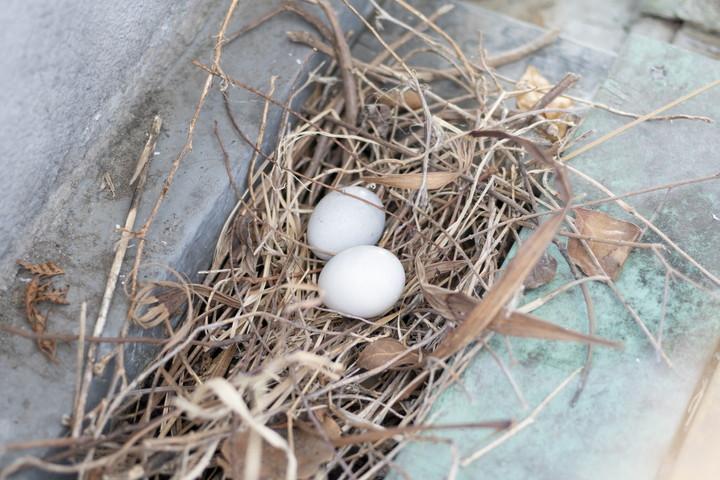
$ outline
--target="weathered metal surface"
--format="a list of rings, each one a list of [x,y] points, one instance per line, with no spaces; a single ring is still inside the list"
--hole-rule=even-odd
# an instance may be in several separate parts
[[[569,404],[577,385],[577,378],[555,397],[527,428],[471,463],[474,454],[498,437],[481,431],[459,430],[432,433],[452,444],[460,479],[492,478],[513,479],[643,479],[654,478],[685,411],[701,371],[720,334],[719,301],[679,280],[670,282],[663,344],[674,365],[674,370],[659,362],[650,343],[616,297],[604,285],[594,284],[590,288],[597,315],[598,335],[625,342],[623,351],[596,349],[588,385],[574,409]],[[583,346],[518,339],[511,340],[515,361],[511,361],[503,342],[496,336],[490,344],[510,367],[531,408],[522,408],[507,380],[489,354],[480,354],[461,377],[461,381],[442,395],[433,408],[431,418],[434,425],[511,417],[521,420],[569,375],[584,364],[585,350]],[[717,171],[716,153],[720,145],[719,125],[677,120],[672,122],[647,122],[570,162],[618,194]],[[596,100],[630,111],[646,113],[720,76],[720,65],[705,58],[643,37],[631,36]],[[720,186],[716,182],[673,189],[656,216],[656,224],[678,244],[716,275],[720,272],[720,259],[716,253],[718,223],[712,213],[720,209]],[[665,271],[649,250],[634,250],[617,283],[628,304],[635,309],[653,333],[657,332],[662,306]],[[425,441],[414,443],[399,456],[399,468],[415,479],[445,478],[453,465],[453,450],[445,443]],[[573,329],[586,330],[585,304],[577,287],[534,312],[541,317]],[[702,115],[720,117],[720,90],[714,89],[673,110]],[[593,139],[630,120],[597,110],[589,114],[579,130],[593,132]],[[548,293],[572,279],[568,268],[553,246],[560,265],[555,281],[526,295],[521,304]],[[664,191],[627,199],[645,217],[653,215],[664,198]],[[603,197],[592,187],[573,177],[576,193],[587,193],[587,198]],[[671,254],[673,264],[698,280],[699,273]],[[631,220],[615,207],[604,206],[600,209]],[[645,241],[656,241],[654,234],[647,234]]]

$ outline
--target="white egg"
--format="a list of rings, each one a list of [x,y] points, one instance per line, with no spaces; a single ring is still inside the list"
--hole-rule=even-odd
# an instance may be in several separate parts
[[[344,187],[340,192],[334,191],[320,200],[310,217],[307,231],[309,244],[315,255],[324,260],[348,248],[360,245],[375,245],[382,235],[385,222],[385,214],[381,200],[375,193],[365,188],[356,186]],[[346,195],[341,192],[346,192],[357,198]]]
[[[343,251],[331,258],[324,267],[319,276],[319,285],[324,293],[324,302],[326,306],[341,313],[364,318],[374,317],[383,314],[393,306],[401,296],[405,283],[405,274],[402,264],[394,254],[381,247],[364,245],[350,248]]]

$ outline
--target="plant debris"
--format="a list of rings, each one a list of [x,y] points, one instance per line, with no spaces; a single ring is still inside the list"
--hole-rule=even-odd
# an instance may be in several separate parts
[[[390,368],[397,368],[414,366],[416,367],[420,365],[420,355],[416,352],[408,351],[407,347],[398,341],[392,338],[383,338],[374,341],[366,346],[361,350],[357,360],[357,365],[361,368],[368,370],[372,370],[386,365]]]
[[[63,275],[65,272],[58,266],[53,262],[49,261],[44,263],[34,264],[20,259],[15,262],[29,272],[36,275],[40,277],[51,277],[59,275]]]
[[[555,277],[558,264],[556,259],[546,251],[540,258],[535,266],[527,277],[524,282],[524,287],[527,289],[533,289],[538,288],[552,281]]]
[[[21,260],[15,262],[33,275],[25,290],[24,301],[26,318],[33,332],[38,335],[36,342],[38,348],[50,361],[55,361],[56,349],[56,340],[41,337],[47,330],[48,315],[40,311],[39,304],[45,302],[64,305],[68,304],[67,297],[68,287],[55,287],[52,282],[52,278],[66,273],[59,266],[52,262],[36,264]]]
[[[221,451],[223,459],[220,463],[225,472],[226,478],[243,479],[253,476],[248,474],[248,450],[252,460],[263,460],[255,466],[257,475],[262,479],[273,480],[286,480],[288,467],[286,452],[279,448],[273,447],[261,438],[251,447],[250,431],[238,431],[231,435],[223,444]],[[306,479],[314,477],[318,472],[321,466],[333,458],[335,451],[332,445],[316,434],[295,428],[292,433],[294,448],[293,452],[297,463],[297,479]]]
[[[617,219],[603,212],[581,208],[574,209],[576,226],[580,234],[597,240],[587,240],[587,246],[599,263],[596,263],[584,245],[583,239],[571,238],[568,243],[568,253],[573,262],[588,276],[597,275],[606,275],[615,281],[618,277],[622,268],[630,253],[632,246],[627,244],[611,242],[635,242],[641,234],[641,229],[635,224]]]
[[[375,59],[354,59],[332,8],[323,0],[315,10],[290,0],[231,34],[227,34],[238,1],[232,0],[216,39],[212,65],[193,62],[207,75],[183,147],[167,173],[166,181],[139,233],[130,289],[132,307],[128,317],[162,342],[153,360],[133,378],[127,377],[122,341],[102,360],[114,368],[107,396],[88,412],[82,396],[74,416],[73,435],[50,460],[21,459],[2,472],[7,475],[31,465],[59,473],[85,472],[96,478],[186,477],[223,478],[307,478],[374,479],[387,473],[400,450],[419,433],[444,428],[505,430],[462,462],[470,463],[532,423],[547,403],[581,371],[577,369],[520,423],[498,418],[469,425],[427,425],[434,399],[455,382],[475,355],[484,354],[490,335],[506,335],[616,347],[619,343],[595,336],[592,300],[586,295],[589,334],[578,333],[517,308],[524,288],[536,288],[553,280],[558,264],[546,251],[559,234],[569,235],[568,255],[590,278],[580,278],[531,303],[537,306],[578,285],[586,292],[588,280],[605,282],[610,288],[638,236],[632,225],[590,210],[574,209],[567,159],[602,142],[594,141],[563,157],[558,154],[573,146],[571,101],[562,95],[578,78],[570,73],[553,87],[537,69],[529,69],[520,82],[498,76],[493,67],[516,61],[554,41],[558,32],[550,32],[510,52],[493,52],[478,65],[434,22],[453,7],[445,6],[425,16],[402,0],[396,5],[415,21],[402,21],[378,6],[374,25],[354,11],[379,44]],[[219,128],[213,130],[239,201],[218,239],[215,255],[201,282],[148,280],[137,286],[145,236],[191,144],[203,105],[214,87],[222,91],[227,123],[252,150],[246,192],[237,188]],[[323,265],[306,244],[306,225],[311,210],[326,193],[357,184],[374,187],[382,199],[388,221],[379,245],[393,252],[402,262],[408,280],[398,304],[381,318],[352,319],[323,307],[316,282]],[[314,31],[288,33],[289,40],[310,46],[327,59],[287,101],[274,98],[275,77],[265,91],[226,74],[222,67],[222,49],[283,11],[300,16]],[[43,279],[63,272],[52,264],[26,265],[34,274],[25,302],[34,331],[46,329],[34,306],[38,298],[63,303],[64,291],[41,287]],[[252,140],[239,126],[231,96],[239,88],[255,95],[264,102],[257,137]],[[283,116],[275,150],[264,149],[266,131],[273,108]],[[603,142],[652,117],[662,108],[600,138]],[[668,364],[659,343],[635,314],[635,321]],[[575,210],[578,235],[559,230]],[[506,257],[517,238],[524,238],[510,262]],[[300,112],[289,106],[297,96],[306,98]],[[581,379],[585,382],[590,364],[589,354]]]
[[[556,121],[551,123],[556,132],[556,138],[562,138],[567,134],[569,115],[567,111],[573,107],[573,101],[567,97],[559,96],[545,102],[546,94],[551,91],[553,86],[540,72],[536,67],[529,65],[517,84],[518,88],[526,89],[526,92],[517,96],[516,101],[517,107],[523,111],[527,111],[544,110],[540,114],[545,118]]]

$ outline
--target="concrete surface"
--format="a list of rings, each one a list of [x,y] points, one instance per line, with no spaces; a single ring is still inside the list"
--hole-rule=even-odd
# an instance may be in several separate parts
[[[547,29],[559,29],[564,35],[590,47],[601,50],[618,51],[622,45],[632,24],[636,18],[640,0],[608,0],[604,1],[586,0],[471,0],[482,6],[516,18],[525,22],[532,23]]]
[[[702,29],[716,33],[720,33],[720,3],[715,0],[642,0],[641,8],[644,13],[665,18],[682,20]]]
[[[648,340],[609,289],[597,282],[589,285],[597,317],[598,335],[624,342],[624,350],[595,349],[593,366],[586,389],[574,409],[569,404],[577,385],[577,378],[539,413],[528,427],[474,461],[469,461],[459,469],[456,479],[596,479],[639,480],[655,478],[687,408],[691,408],[694,388],[720,337],[720,300],[676,278],[670,283],[663,344],[675,367],[671,369],[659,362]],[[584,364],[585,348],[581,345],[512,338],[513,359],[502,341],[496,335],[491,344],[511,370],[530,407],[522,408],[507,380],[489,354],[476,357],[457,384],[445,392],[434,405],[431,417],[434,424],[466,423],[502,418],[523,419],[572,372]],[[715,152],[720,148],[720,125],[675,120],[671,122],[647,122],[571,161],[571,165],[607,186],[616,194],[718,172]],[[596,100],[627,111],[647,112],[720,77],[720,63],[641,36],[630,36]],[[655,220],[658,227],[715,275],[720,274],[720,259],[716,253],[718,223],[714,214],[720,204],[720,184],[712,182],[672,190]],[[413,480],[445,478],[454,460],[448,444],[455,445],[458,462],[467,459],[499,437],[467,429],[432,433],[446,442],[418,441],[401,453],[397,463]],[[649,250],[635,250],[630,256],[616,285],[654,333],[658,331],[662,307],[665,270]],[[534,312],[537,316],[569,328],[586,331],[586,313],[581,291],[575,287]],[[720,118],[720,89],[716,88],[677,107],[673,111]],[[629,120],[595,109],[585,119],[580,129],[591,133],[589,141],[624,124]],[[573,278],[554,246],[549,251],[558,258],[558,275],[552,283],[528,293],[519,304],[541,297]],[[643,216],[651,217],[664,197],[664,191],[627,199]],[[587,193],[587,200],[604,196],[575,176],[571,176],[576,196]],[[700,274],[674,255],[669,255],[673,265],[697,280]],[[632,221],[615,206],[604,205],[600,209]],[[651,232],[643,241],[659,241]]]
[[[4,108],[0,109],[0,145],[5,174],[0,177],[0,188],[5,195],[0,205],[0,322],[27,328],[21,306],[25,277],[17,275],[16,258],[39,262],[51,260],[66,268],[72,306],[51,309],[50,331],[76,331],[79,302],[89,299],[93,314],[98,306],[96,300],[111,260],[111,245],[116,237],[114,226],[123,222],[129,203],[127,176],[144,142],[144,132],[153,114],[161,109],[160,92],[169,85],[165,72],[176,66],[193,43],[205,43],[202,30],[212,9],[220,6],[220,1],[206,3],[188,2],[161,3],[127,2],[7,1],[0,10],[0,98]],[[60,432],[60,415],[68,413],[73,391],[75,346],[61,345],[58,351],[59,364],[49,364],[31,342],[1,334],[0,339],[0,375],[3,393],[0,397],[0,442],[54,436]],[[101,176],[110,172],[118,188],[116,199],[99,189]]]
[[[482,38],[482,47],[491,55],[507,51],[536,39],[546,31],[542,28],[532,25],[466,2],[450,2],[456,5],[455,9],[438,20],[438,24],[452,35],[470,60],[479,60],[479,39]],[[558,81],[568,72],[575,72],[581,77],[570,92],[587,97],[592,96],[606,75],[615,57],[612,52],[590,48],[563,36],[559,40],[530,56],[501,68],[500,72],[511,78],[519,78],[530,63],[537,66],[552,83]],[[371,53],[379,49],[379,44],[369,32],[360,36],[353,53],[362,59],[369,60]],[[424,12],[431,12],[437,8],[438,2],[434,0],[415,0],[412,5]],[[411,20],[410,16],[390,3],[386,9],[396,17],[407,22]],[[427,57],[428,66],[441,67],[436,56]],[[411,50],[418,47],[417,43],[409,42],[404,49]],[[418,55],[415,60],[422,63],[426,58]],[[392,30],[387,29],[382,32],[390,37]]]
[[[0,189],[5,194],[0,209],[0,289],[7,289],[14,277],[14,259],[24,253],[47,219],[40,215],[52,203],[67,203],[67,198],[80,193],[67,191],[67,179],[81,177],[92,181],[94,188],[100,184],[100,177],[91,179],[87,166],[119,175],[124,165],[131,162],[136,150],[118,151],[117,146],[107,155],[100,154],[104,147],[97,143],[108,142],[119,121],[127,122],[135,103],[143,96],[148,85],[162,83],[165,70],[191,45],[203,24],[210,9],[221,4],[219,0],[204,3],[188,1],[170,2],[77,2],[73,0],[46,1],[7,0],[0,11],[0,86],[0,97],[3,107],[0,111],[0,143],[5,174],[0,177]],[[99,156],[103,164],[99,165],[92,157]]]
[[[619,51],[629,33],[638,34],[677,45],[713,58],[720,58],[720,3],[715,0],[610,0],[600,2],[596,0],[471,0],[472,2],[506,15],[547,28],[559,29],[564,35],[591,47],[615,52]]]
[[[0,186],[7,196],[0,204],[0,322],[27,329],[21,301],[27,279],[14,264],[16,257],[32,261],[53,260],[67,270],[63,281],[70,285],[69,305],[50,309],[49,332],[77,332],[80,302],[87,301],[90,326],[96,317],[118,234],[114,228],[125,221],[131,193],[127,185],[154,113],[165,119],[137,223],[142,223],[160,190],[168,168],[185,140],[186,133],[205,75],[190,63],[194,59],[210,63],[214,38],[229,1],[191,2],[96,1],[91,3],[62,0],[6,1],[0,13],[0,93],[4,108],[0,110],[0,147],[5,170]],[[192,152],[184,161],[148,238],[146,261],[173,268],[191,277],[208,264],[220,229],[235,201],[211,126],[216,119],[241,186],[250,150],[236,138],[228,123],[219,92],[213,90],[198,124]],[[61,431],[61,415],[70,413],[75,377],[75,344],[58,344],[58,364],[50,364],[31,341],[0,334],[0,443],[57,436]],[[223,66],[228,74],[265,90],[271,75],[279,75],[276,97],[283,101],[311,65],[312,51],[286,41],[285,31],[306,28],[297,18],[285,13],[261,29],[251,33],[224,49]],[[231,89],[231,103],[241,127],[253,139],[263,102],[241,90]],[[229,31],[234,31],[281,2],[241,0]],[[104,335],[115,336],[123,325],[127,304],[120,284]],[[129,349],[128,363],[139,367],[146,360],[148,350]],[[279,123],[280,111],[272,112],[265,148],[269,149]],[[110,173],[116,188],[116,197],[99,187],[104,174]],[[340,18],[346,28],[358,30],[359,22],[345,9]],[[121,281],[133,256],[132,244]]]
[[[124,222],[131,194],[127,184],[153,115],[159,113],[165,121],[138,221],[145,218],[169,166],[183,142],[204,75],[189,63],[194,58],[209,63],[213,38],[228,2],[224,0],[157,2],[99,0],[91,3],[68,0],[6,0],[0,10],[0,102],[0,151],[5,169],[0,185],[6,195],[0,205],[0,322],[26,328],[21,305],[26,279],[13,264],[17,257],[33,261],[53,260],[66,269],[72,305],[51,309],[49,331],[76,332],[80,302],[88,300],[90,322],[94,321],[112,257],[112,245],[118,237],[115,226]],[[146,259],[191,275],[208,263],[218,232],[234,202],[218,146],[211,134],[213,119],[220,121],[220,132],[230,152],[238,182],[242,184],[249,151],[229,129],[218,92],[212,92],[199,124],[192,154],[186,159],[148,240]],[[58,364],[49,364],[30,341],[0,334],[0,378],[3,382],[0,400],[0,443],[54,436],[61,432],[60,417],[70,411],[75,377],[75,344],[58,345]],[[280,75],[277,97],[283,100],[308,67],[309,50],[286,41],[283,32],[301,27],[299,20],[286,14],[225,49],[223,65],[228,73],[264,89],[271,74]],[[567,70],[585,74],[575,93],[591,94],[613,56],[565,41],[538,54],[532,61],[541,63],[551,81],[559,79]],[[487,50],[500,51],[533,38],[539,30],[475,10],[474,15],[454,16],[446,20],[453,31],[463,32],[462,47],[474,54],[478,31],[485,31]],[[242,128],[252,137],[262,102],[246,93],[232,89],[232,104]],[[241,0],[230,32],[280,2]],[[120,330],[127,304],[119,286],[105,335],[115,335]],[[606,26],[618,35],[628,28],[621,17],[613,17]],[[99,187],[106,172],[114,179],[116,197]],[[130,352],[130,362],[140,366],[148,352]],[[412,2],[427,12],[436,9],[436,2],[426,0]],[[279,112],[274,110],[267,138],[271,139],[278,125]],[[506,69],[507,75],[519,75],[526,63],[521,62]],[[341,17],[347,26],[360,29],[347,12]],[[620,44],[614,40],[599,47],[609,50]],[[367,37],[358,48],[375,46]]]

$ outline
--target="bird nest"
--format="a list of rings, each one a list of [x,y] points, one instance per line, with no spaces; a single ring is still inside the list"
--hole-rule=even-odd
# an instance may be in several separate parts
[[[416,21],[412,27],[378,8],[377,19],[388,27],[382,35],[358,14],[381,47],[369,62],[353,57],[333,10],[323,1],[317,13],[291,1],[238,33],[257,27],[279,11],[293,11],[312,24],[318,33],[292,32],[289,39],[310,45],[328,58],[292,96],[305,99],[301,110],[274,99],[274,83],[262,92],[224,74],[219,56],[231,39],[224,33],[235,5],[234,1],[218,38],[214,65],[202,67],[228,97],[234,88],[249,89],[265,102],[258,139],[249,139],[235,123],[229,101],[227,111],[238,135],[253,149],[246,191],[237,188],[238,202],[220,234],[213,261],[202,283],[150,282],[138,290],[132,312],[135,322],[147,328],[166,325],[170,338],[146,369],[130,382],[121,370],[85,432],[63,455],[73,460],[70,470],[116,478],[138,478],[176,474],[184,478],[306,478],[326,474],[338,478],[372,478],[388,473],[402,446],[429,429],[461,427],[426,424],[433,403],[477,355],[484,354],[487,337],[498,334],[609,344],[603,339],[566,330],[510,308],[519,291],[548,282],[555,269],[544,253],[567,217],[572,194],[561,161],[574,123],[573,102],[563,94],[577,78],[570,74],[554,86],[530,69],[521,82],[503,77],[494,68],[519,59],[555,39],[552,33],[515,51],[469,59],[435,20],[450,9],[443,7],[428,18],[402,2],[398,2]],[[379,244],[401,260],[407,279],[401,298],[391,310],[377,318],[352,318],[326,308],[316,282],[324,264],[310,250],[305,236],[309,215],[322,196],[351,184],[372,188],[383,201],[388,223]],[[274,152],[261,151],[270,110],[281,109],[284,119]],[[580,232],[575,229],[576,250],[585,248],[600,280],[607,274]],[[495,431],[510,427],[510,420],[490,419],[483,423],[461,426]],[[531,232],[510,262],[506,256],[523,231]],[[630,249],[637,236],[607,243]],[[418,50],[431,62],[413,61]],[[182,318],[174,327],[170,321],[180,311]],[[229,156],[218,134],[226,163]]]

